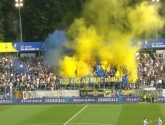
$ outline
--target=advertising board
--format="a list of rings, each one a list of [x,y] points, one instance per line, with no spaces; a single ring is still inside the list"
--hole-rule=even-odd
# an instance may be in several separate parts
[[[5,53],[10,52],[18,52],[18,50],[16,50],[15,46],[12,45],[12,42],[3,42],[5,43],[0,43],[0,52],[7,52]]]
[[[36,52],[41,51],[45,51],[45,46],[44,42],[12,42],[12,46],[19,52],[31,52],[38,51]]]
[[[159,101],[157,102],[165,102],[165,97],[163,96],[158,96],[157,100]]]
[[[122,103],[139,102],[139,97],[131,97],[127,96],[129,97],[104,97],[100,98],[96,97],[89,98],[85,97],[73,98],[40,98],[24,99],[0,99],[0,104],[51,104],[66,103],[64,104],[71,103]]]

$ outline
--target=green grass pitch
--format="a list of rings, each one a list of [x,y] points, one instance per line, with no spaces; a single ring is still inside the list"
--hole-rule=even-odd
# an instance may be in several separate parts
[[[42,105],[44,104],[37,105],[39,104],[33,105],[0,105],[0,125],[142,125],[142,120],[145,118],[147,118],[149,122],[150,120],[154,120],[159,116],[160,116],[164,124],[165,120],[165,104],[161,103],[148,103],[144,104],[134,103],[132,104],[54,104]],[[156,122],[153,122],[149,125],[156,125]]]

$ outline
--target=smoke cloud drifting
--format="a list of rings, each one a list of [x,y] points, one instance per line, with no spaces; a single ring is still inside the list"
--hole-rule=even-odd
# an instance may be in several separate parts
[[[66,41],[66,36],[64,31],[56,30],[55,29],[54,33],[50,34],[48,38],[45,41],[46,52],[45,55],[47,62],[52,65],[58,65],[59,62],[58,61],[62,56],[64,49],[63,47]]]
[[[156,26],[160,30],[163,26],[163,20],[158,15],[154,5],[149,4],[145,2],[131,6],[130,7],[129,0],[89,0],[85,3],[81,18],[75,20],[73,24],[72,24],[67,32],[67,37],[72,40],[66,42],[66,46],[75,51],[75,54],[72,56],[64,56],[64,58],[60,60],[59,64],[61,68],[60,75],[64,77],[72,77],[77,76],[81,77],[84,76],[88,76],[91,72],[91,67],[95,65],[96,62],[101,62],[102,66],[105,68],[109,66],[115,65],[119,72],[121,67],[125,66],[130,75],[129,80],[134,82],[137,78],[137,67],[135,55],[139,48],[131,46],[131,41],[137,38],[142,35],[150,36],[155,30],[155,24],[160,24]]]

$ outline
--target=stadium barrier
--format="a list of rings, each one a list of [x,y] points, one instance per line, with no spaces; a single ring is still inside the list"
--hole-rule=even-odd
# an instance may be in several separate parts
[[[1,98],[0,103],[3,104],[14,104],[12,103],[20,104],[24,103],[27,104],[32,102],[33,103],[49,103],[44,101],[46,100],[44,99],[50,99],[57,100],[61,103],[60,101],[58,100],[63,99],[66,101],[62,102],[63,103],[85,103],[83,102],[89,103],[96,102],[94,103],[101,102],[109,102],[107,103],[114,102],[141,102],[143,101],[142,96],[143,93],[154,93],[155,97],[154,102],[165,102],[165,89],[156,89],[146,88],[144,89],[140,89],[122,90],[113,90],[109,89],[101,90],[84,90],[86,89],[80,90],[63,90],[45,91],[16,91],[12,94],[14,95],[13,98]],[[59,103],[55,101],[51,103]],[[96,100],[99,99],[103,101]],[[40,102],[38,101],[36,100],[40,100]]]
[[[75,103],[128,103],[132,102],[137,103],[139,102],[139,97],[113,97],[115,98],[111,97],[106,97],[100,98],[96,97],[90,98],[91,97],[83,98],[85,97],[81,97],[77,98],[43,98],[27,99],[0,99],[0,104],[56,104],[61,103],[59,104],[64,103],[64,104]]]
[[[23,91],[23,99],[36,98],[50,98],[65,97],[79,97],[79,90],[57,90],[53,91]]]
[[[128,96],[138,96],[137,92],[134,90],[117,90],[113,91],[110,89],[105,89],[95,90],[97,89],[91,90],[93,89],[87,90],[83,89],[81,90],[62,90],[46,91],[16,91],[14,93],[14,98],[21,98],[25,99],[36,98],[50,98],[67,97],[111,97]]]

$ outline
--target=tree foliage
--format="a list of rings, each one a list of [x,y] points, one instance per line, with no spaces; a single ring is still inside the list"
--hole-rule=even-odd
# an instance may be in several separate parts
[[[48,36],[48,34],[52,33],[55,29],[65,30],[73,23],[74,19],[80,16],[81,14],[82,7],[85,0],[24,0],[24,5],[21,9],[22,25],[23,37],[23,41],[44,41]],[[0,0],[0,40],[11,41],[19,41],[19,33],[20,35],[19,26],[19,17],[18,8],[15,7],[15,0]],[[160,15],[163,16],[165,15],[165,11],[164,7],[165,3],[164,1],[161,1],[162,6],[160,9]],[[140,2],[143,0],[128,0],[133,2],[129,3],[132,5]],[[165,30],[161,32],[160,31],[161,37],[165,37]]]
[[[43,41],[46,37],[47,39],[48,34],[52,33],[54,30],[59,29],[66,30],[64,29],[73,22],[74,18],[80,14],[82,6],[82,0],[24,0],[24,5],[21,9],[22,24],[23,36],[23,41]],[[5,26],[5,40],[10,41],[18,41],[19,39],[19,21],[18,8],[15,8],[14,5],[15,3],[8,1],[6,1],[7,9],[5,6],[4,8],[5,16],[5,20],[6,20],[4,24]]]
[[[6,0],[1,0],[0,3],[0,41],[3,41],[4,39],[4,29],[3,25],[4,19],[2,8],[4,5],[4,1]]]

